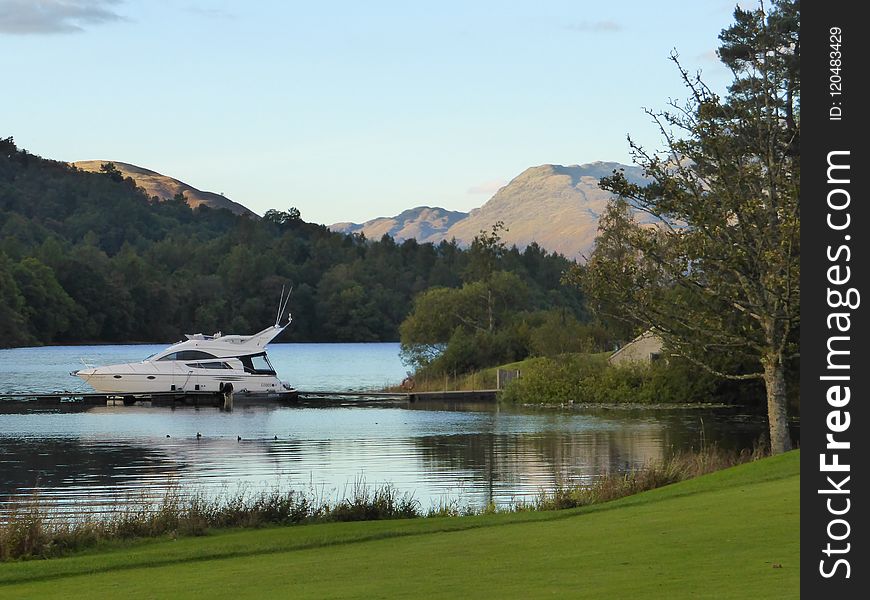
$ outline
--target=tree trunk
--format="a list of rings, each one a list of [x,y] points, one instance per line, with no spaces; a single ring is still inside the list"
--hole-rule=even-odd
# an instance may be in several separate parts
[[[767,397],[771,454],[779,454],[791,450],[792,446],[788,428],[787,415],[787,405],[785,375],[785,368],[780,355],[768,356],[764,363],[764,379]]]

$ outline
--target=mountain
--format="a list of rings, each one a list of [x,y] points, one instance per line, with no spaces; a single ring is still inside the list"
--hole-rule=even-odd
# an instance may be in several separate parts
[[[597,233],[598,220],[612,195],[598,187],[599,180],[618,169],[623,169],[628,180],[639,183],[643,181],[642,169],[614,162],[596,162],[587,164],[566,166],[547,164],[527,169],[503,187],[485,204],[467,214],[426,207],[406,211],[392,218],[380,218],[361,224],[340,223],[329,227],[336,231],[361,232],[371,239],[377,239],[386,232],[398,239],[413,237],[422,242],[437,242],[454,238],[462,245],[468,245],[481,230],[489,231],[497,221],[503,221],[507,229],[501,237],[508,246],[515,244],[522,249],[534,241],[547,250],[558,252],[570,258],[581,260],[590,253]],[[444,215],[451,215],[453,222]]]
[[[102,165],[111,161],[125,178],[130,177],[135,181],[137,186],[143,189],[149,197],[157,197],[163,200],[170,199],[180,192],[184,194],[189,205],[193,208],[203,205],[213,209],[226,209],[235,214],[259,218],[255,213],[244,206],[229,199],[220,194],[200,190],[184,182],[138,166],[123,162],[103,160],[88,160],[71,163],[76,167],[84,171],[99,172]]]
[[[468,243],[482,230],[489,230],[496,221],[503,221],[508,230],[502,236],[503,242],[523,248],[534,241],[547,250],[561,253],[568,257],[579,259],[590,254],[597,232],[598,221],[612,195],[598,187],[599,180],[617,169],[623,169],[630,180],[641,181],[642,169],[612,162],[596,162],[590,164],[566,166],[548,164],[529,168],[503,187],[481,208],[471,211],[468,217],[450,228],[446,235],[448,239],[452,237],[463,243]]]
[[[367,239],[378,240],[386,233],[398,241],[402,241],[413,238],[422,243],[429,242],[439,242],[444,239],[447,232],[453,225],[468,217],[468,213],[422,206],[406,210],[394,217],[379,217],[360,224],[346,222],[333,224],[329,228],[333,231],[343,233],[364,233]]]

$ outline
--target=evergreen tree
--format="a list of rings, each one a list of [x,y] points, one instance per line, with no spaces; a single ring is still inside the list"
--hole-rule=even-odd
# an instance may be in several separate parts
[[[721,376],[736,379],[763,379],[766,388],[771,447],[776,454],[791,448],[787,425],[786,380],[787,364],[796,354],[795,339],[800,320],[799,285],[799,159],[800,101],[798,59],[799,2],[776,1],[769,12],[764,7],[735,11],[735,23],[722,32],[719,55],[735,76],[724,99],[716,94],[697,76],[692,76],[672,57],[691,96],[685,104],[673,103],[665,112],[649,112],[662,131],[667,150],[653,154],[631,141],[635,162],[644,168],[651,181],[647,186],[632,184],[619,172],[602,181],[602,187],[620,196],[602,221],[603,228],[585,275],[587,290],[600,310],[612,310],[638,326],[655,328],[674,352]],[[657,218],[658,227],[642,228],[631,220],[628,204]],[[738,373],[719,370],[723,357],[758,368]]]

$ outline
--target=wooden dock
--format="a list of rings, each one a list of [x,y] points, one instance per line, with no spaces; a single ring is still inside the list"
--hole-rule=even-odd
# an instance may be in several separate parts
[[[404,400],[410,402],[423,402],[430,401],[441,402],[445,401],[452,402],[466,401],[471,402],[490,402],[495,401],[498,390],[457,390],[414,392],[382,392],[360,391],[343,391],[339,392],[329,391],[298,391],[300,400],[314,400],[335,398],[360,399]]]
[[[491,389],[485,390],[466,390],[417,392],[408,394],[410,402],[423,402],[427,401],[448,402],[493,402],[497,400],[497,396],[498,390]]]
[[[0,407],[9,408],[77,408],[120,405],[131,406],[140,403],[149,403],[153,406],[211,406],[220,407],[224,406],[225,397],[221,393],[202,391],[192,391],[186,392],[173,391],[142,394],[119,394],[66,392],[0,393]],[[297,394],[292,391],[265,395],[234,394],[234,402],[238,405],[291,402],[297,400]]]
[[[405,392],[386,392],[364,391],[326,391],[316,390],[314,391],[297,391],[299,398],[304,400],[311,399],[344,398],[403,399],[408,399],[409,394]]]

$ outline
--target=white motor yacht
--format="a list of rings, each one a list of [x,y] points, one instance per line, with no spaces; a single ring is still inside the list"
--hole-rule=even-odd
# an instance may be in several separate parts
[[[281,333],[291,322],[290,314],[282,326],[279,318],[274,325],[252,335],[188,334],[185,339],[139,362],[80,369],[70,374],[80,378],[99,392],[118,394],[144,394],[166,392],[229,392],[255,394],[272,394],[285,393],[294,389],[280,381],[266,354],[266,345]]]

